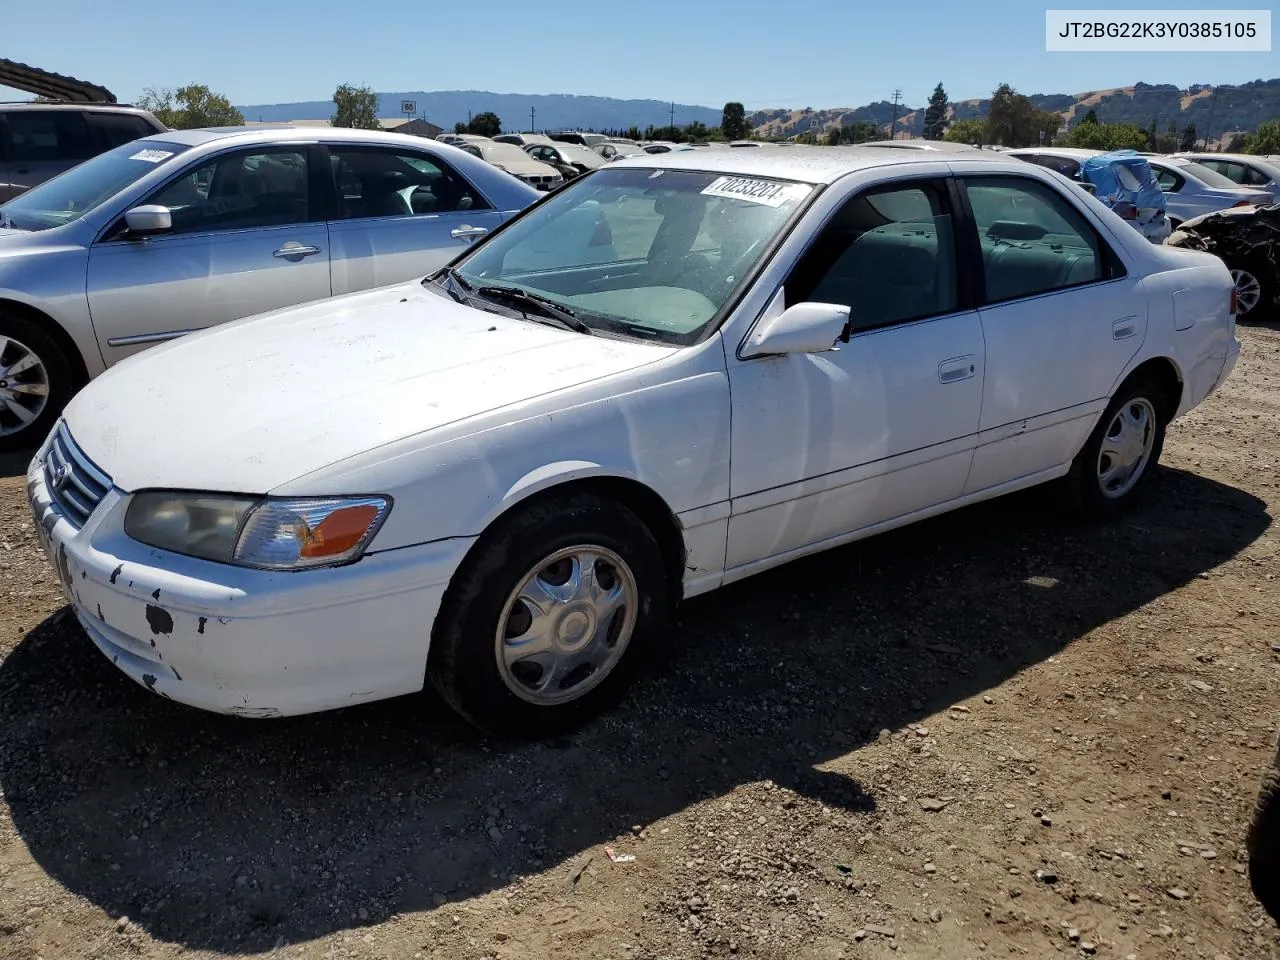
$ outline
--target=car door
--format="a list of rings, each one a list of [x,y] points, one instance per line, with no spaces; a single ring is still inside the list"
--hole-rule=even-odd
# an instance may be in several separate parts
[[[17,109],[0,112],[0,140],[6,160],[3,180],[0,184],[0,203],[10,199],[76,165],[96,154],[82,111],[70,109],[49,110]]]
[[[842,203],[798,260],[767,310],[802,302],[838,303],[851,307],[849,340],[831,352],[729,360],[732,412],[731,512],[727,553],[727,568],[738,568],[817,545],[948,502],[960,495],[968,472],[979,421],[984,373],[984,347],[978,314],[966,304],[965,281],[958,268],[953,207],[946,180],[938,176],[905,181],[884,174],[882,183],[867,187]]]
[[[93,326],[108,365],[148,346],[198,329],[285,306],[330,296],[328,239],[323,217],[317,218],[309,180],[315,149],[305,145],[259,146],[230,151],[196,161],[141,202],[170,209],[173,229],[145,237],[131,236],[121,218],[104,231],[89,253],[87,291]]]
[[[966,494],[1035,477],[1070,461],[1106,404],[1111,390],[1144,341],[1147,328],[1147,307],[1140,276],[1130,276],[1112,244],[1077,203],[1053,183],[1004,173],[995,176],[967,175],[960,180],[972,215],[962,236],[981,283],[981,324],[986,346],[986,375],[983,391],[979,440],[966,488]]]
[[[470,243],[502,224],[502,217],[475,186],[434,153],[403,148],[330,143],[327,148],[336,194],[336,212],[327,225],[332,255],[332,284],[334,295],[410,280],[428,274],[464,251]]]

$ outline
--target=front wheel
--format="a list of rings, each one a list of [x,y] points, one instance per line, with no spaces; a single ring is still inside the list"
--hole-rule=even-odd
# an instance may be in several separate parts
[[[38,325],[25,317],[0,309],[0,453],[36,446],[43,440],[74,391],[70,364],[55,341]]]
[[[1150,483],[1163,446],[1170,402],[1161,388],[1152,380],[1140,380],[1123,386],[1109,405],[1075,460],[1066,478],[1068,495],[1077,513],[1094,519],[1110,519],[1130,508]]]
[[[428,665],[429,678],[448,703],[475,726],[500,736],[535,737],[572,728],[616,702],[634,677],[644,648],[666,617],[670,601],[669,578],[658,543],[646,525],[621,503],[585,491],[545,500],[502,520],[482,537],[451,583],[433,629]]]
[[[1263,777],[1247,836],[1246,847],[1249,859],[1249,871],[1251,887],[1256,897],[1273,919],[1280,923],[1280,752]]]

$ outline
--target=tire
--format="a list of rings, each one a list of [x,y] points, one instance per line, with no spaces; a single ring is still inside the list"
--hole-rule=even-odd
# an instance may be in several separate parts
[[[638,671],[645,651],[671,611],[670,577],[654,535],[636,515],[616,501],[587,491],[542,499],[501,520],[481,537],[450,584],[433,628],[427,670],[430,681],[454,710],[483,731],[505,738],[536,738],[570,730],[618,702]],[[623,597],[620,607],[603,614],[588,598],[588,587],[575,594],[572,576],[559,586],[546,587],[571,570],[593,570],[601,586]],[[519,659],[519,646],[507,642],[511,635],[552,637],[552,652]],[[523,583],[552,613],[540,622],[533,615],[536,608],[517,596]],[[552,589],[569,602],[545,599]],[[574,668],[573,657],[595,660]],[[552,560],[565,551],[573,557]]]
[[[1151,483],[1161,453],[1172,404],[1165,392],[1154,380],[1144,378],[1125,383],[1113,398],[1073,463],[1064,481],[1070,505],[1078,515],[1088,519],[1109,520],[1122,514],[1141,498]],[[1103,471],[1115,459],[1102,460],[1104,444],[1115,430],[1120,414],[1142,408],[1150,424],[1150,434],[1143,430],[1145,456],[1123,483],[1114,487],[1103,482]]]
[[[1250,883],[1255,896],[1272,918],[1280,924],[1280,756],[1278,756],[1263,778],[1246,841],[1246,849],[1248,853]]]
[[[1274,307],[1274,302],[1277,291],[1274,277],[1271,268],[1265,263],[1246,262],[1230,270],[1237,287],[1240,311],[1237,315],[1237,321],[1253,320],[1266,317]],[[1244,302],[1244,291],[1249,288],[1251,281],[1256,293],[1256,302],[1252,303],[1246,308]]]
[[[75,391],[76,385],[69,360],[54,339],[36,323],[22,315],[0,308],[0,441],[0,452],[34,448],[45,438]],[[11,376],[5,376],[9,368],[23,363],[35,357],[39,368],[28,367]],[[36,415],[26,422],[14,411],[19,408]],[[42,396],[31,391],[40,386],[47,392]]]

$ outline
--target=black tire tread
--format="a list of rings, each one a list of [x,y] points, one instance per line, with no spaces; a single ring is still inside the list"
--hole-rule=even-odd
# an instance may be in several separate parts
[[[1263,776],[1246,840],[1246,848],[1249,858],[1250,884],[1255,896],[1272,918],[1280,924],[1280,767],[1273,764]]]
[[[458,635],[470,605],[479,602],[491,579],[501,575],[509,557],[517,552],[524,533],[570,517],[597,516],[618,521],[648,541],[642,545],[661,563],[661,550],[651,531],[635,513],[616,500],[586,489],[539,498],[506,514],[485,532],[464,560],[446,592],[433,627],[427,667],[428,676],[438,693],[453,710],[479,729],[504,737],[532,737],[571,728],[595,712],[581,702],[555,708],[556,717],[546,715],[546,722],[515,727],[475,710],[460,693],[464,683],[464,669],[460,656],[466,639]],[[621,668],[625,662],[633,674],[646,645],[635,635],[625,655],[607,681],[583,699],[593,703],[606,685],[625,688]],[[656,603],[655,613],[660,622],[669,614],[671,605],[666,576],[650,585],[658,592],[641,598],[643,604]]]

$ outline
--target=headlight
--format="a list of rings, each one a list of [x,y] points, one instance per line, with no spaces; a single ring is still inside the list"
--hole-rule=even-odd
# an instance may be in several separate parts
[[[162,549],[208,560],[264,569],[293,570],[347,563],[359,558],[389,512],[391,502],[385,497],[271,499],[145,491],[133,497],[125,514],[125,532],[135,540]]]

